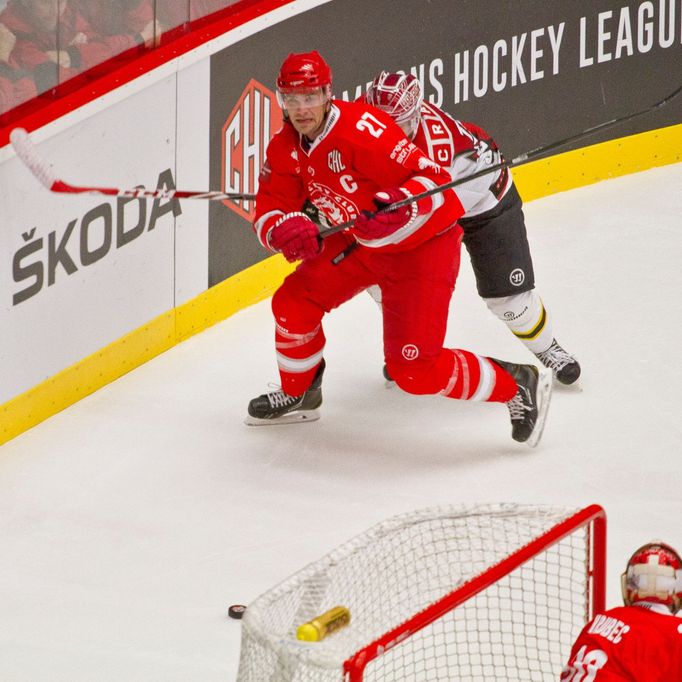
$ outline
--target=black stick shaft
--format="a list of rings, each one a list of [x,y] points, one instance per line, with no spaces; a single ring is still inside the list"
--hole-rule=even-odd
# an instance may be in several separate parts
[[[456,179],[448,183],[389,205],[372,214],[387,212],[404,206],[479,178],[490,173],[494,173],[506,167],[510,169],[528,162],[555,149],[579,140],[600,131],[650,113],[667,104],[682,92],[682,85],[660,101],[640,111],[607,121],[586,129],[576,134],[526,152],[514,158],[510,161],[504,161],[481,170],[466,177]],[[320,236],[323,239],[353,226],[354,219],[328,229],[321,231]]]

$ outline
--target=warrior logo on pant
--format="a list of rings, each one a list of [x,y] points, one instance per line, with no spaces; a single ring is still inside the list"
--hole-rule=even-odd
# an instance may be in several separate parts
[[[415,360],[419,355],[419,349],[413,344],[408,344],[402,347],[402,356],[407,360]]]
[[[515,268],[510,274],[510,283],[514,286],[520,286],[524,283],[525,279],[525,274],[523,270],[519,268]]]

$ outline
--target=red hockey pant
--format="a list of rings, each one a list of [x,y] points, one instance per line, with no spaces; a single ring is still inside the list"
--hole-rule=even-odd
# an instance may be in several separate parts
[[[377,253],[360,246],[335,265],[331,260],[351,242],[348,236],[339,233],[325,240],[325,248],[319,256],[304,262],[285,280],[271,300],[276,323],[276,349],[283,391],[291,395],[301,395],[311,383],[322,359],[325,340],[322,324],[323,315],[374,284],[379,284],[382,293],[384,352],[388,370],[400,388],[412,394],[440,394],[454,398],[472,400],[507,401],[515,395],[517,388],[513,378],[493,362],[464,350],[443,348],[450,302],[459,268],[460,259],[461,229],[457,227],[409,251],[391,254]]]

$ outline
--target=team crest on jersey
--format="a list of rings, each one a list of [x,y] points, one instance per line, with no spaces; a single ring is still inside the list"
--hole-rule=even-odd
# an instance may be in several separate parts
[[[308,191],[311,202],[323,213],[327,220],[332,225],[337,225],[354,219],[359,215],[359,211],[357,207],[353,202],[343,195],[320,183],[313,182],[308,184]]]
[[[221,185],[224,192],[253,193],[257,191],[260,169],[264,165],[267,146],[272,136],[283,124],[281,111],[277,103],[275,94],[253,78],[247,85],[223,125],[221,131],[222,147]],[[226,200],[222,203],[248,221],[252,221],[254,209],[254,201],[232,201]]]
[[[329,152],[328,157],[328,165],[331,171],[335,173],[340,173],[346,169],[346,167],[342,159],[341,155],[339,151],[335,149]]]

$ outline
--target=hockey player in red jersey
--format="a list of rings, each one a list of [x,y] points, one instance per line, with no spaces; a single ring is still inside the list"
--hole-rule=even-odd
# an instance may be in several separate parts
[[[584,628],[573,645],[568,663],[565,667],[560,678],[562,682],[674,682],[682,680],[682,619],[674,616],[682,605],[682,558],[673,548],[661,542],[656,541],[639,548],[631,557],[621,578],[624,605],[598,614]]]
[[[527,239],[521,200],[508,169],[504,168],[457,186],[456,191],[465,211],[458,223],[464,230],[463,242],[469,252],[479,293],[489,308],[544,365],[553,370],[558,381],[564,384],[573,384],[580,376],[580,364],[560,346],[554,337],[551,317],[535,289],[533,264]],[[366,101],[390,115],[419,149],[450,171],[457,180],[480,172],[489,166],[500,164],[503,160],[497,145],[487,132],[473,124],[459,121],[432,104],[424,102],[420,81],[412,74],[390,73],[384,71],[375,78],[364,97]],[[377,298],[375,288],[370,292]]]
[[[324,314],[376,283],[383,293],[384,353],[388,369],[399,387],[412,394],[439,394],[450,398],[507,403],[511,417],[513,439],[535,445],[541,433],[551,388],[551,379],[532,365],[518,365],[483,357],[466,350],[443,348],[449,304],[457,276],[462,231],[456,222],[465,212],[458,194],[450,188],[391,211],[379,209],[451,182],[452,175],[411,143],[389,116],[364,103],[344,102],[331,97],[332,71],[318,52],[289,55],[282,65],[277,81],[277,92],[286,122],[269,144],[257,194],[254,230],[264,247],[281,252],[290,262],[303,261],[273,295],[272,306],[276,324],[275,342],[282,389],[253,398],[248,407],[248,424],[270,424],[315,419],[319,416],[325,340],[322,324]],[[306,200],[313,203],[331,226],[351,222],[353,227],[321,240],[318,226],[301,211]]]

